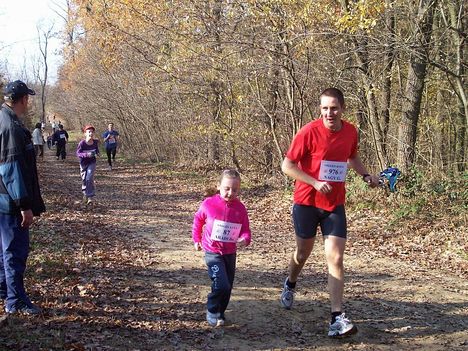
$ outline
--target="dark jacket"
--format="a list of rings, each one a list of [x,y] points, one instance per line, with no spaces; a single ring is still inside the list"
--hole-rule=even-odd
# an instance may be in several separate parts
[[[61,131],[60,129],[54,132],[52,139],[52,143],[55,145],[61,146],[65,146],[67,142],[69,137],[68,133],[64,130],[62,129]]]
[[[14,112],[9,106],[3,104],[0,111],[0,213],[9,214],[19,214],[21,210],[31,210],[36,217],[45,211],[45,206],[40,193],[37,171],[36,160],[30,132],[23,126]]]

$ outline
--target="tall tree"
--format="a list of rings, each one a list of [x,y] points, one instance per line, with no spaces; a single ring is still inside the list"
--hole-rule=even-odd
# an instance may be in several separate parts
[[[47,94],[46,93],[48,81],[49,69],[49,43],[51,39],[55,36],[54,29],[54,25],[52,24],[44,29],[39,26],[37,27],[38,39],[38,43],[39,49],[41,56],[41,61],[39,65],[36,73],[36,77],[40,83],[41,89],[41,112],[40,121],[45,123],[46,107]]]
[[[413,35],[410,47],[412,48],[407,69],[406,87],[402,97],[402,111],[398,134],[398,147],[397,162],[401,169],[406,172],[414,165],[415,159],[418,124],[423,91],[424,88],[429,58],[434,12],[437,4],[437,0],[420,0],[415,13],[414,20]]]

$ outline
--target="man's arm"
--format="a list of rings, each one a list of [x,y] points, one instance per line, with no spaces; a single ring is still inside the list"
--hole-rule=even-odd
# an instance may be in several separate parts
[[[360,176],[363,176],[363,180],[367,182],[371,187],[375,187],[379,185],[379,177],[375,175],[370,175],[361,160],[358,154],[354,158],[350,159],[348,159],[348,163],[350,167],[354,169]]]
[[[3,183],[3,186],[9,196],[20,210],[22,217],[21,227],[27,228],[33,223],[33,214],[31,209],[32,205],[32,200],[29,191],[31,191],[32,185],[27,175],[29,173],[24,154],[19,150],[24,150],[25,148],[23,136],[16,131],[8,129],[3,131],[3,136],[10,140],[12,144],[9,150],[5,153],[1,152],[4,158],[0,164],[0,178]]]
[[[318,191],[325,194],[330,192],[332,190],[332,186],[326,182],[319,181],[306,173],[299,168],[296,163],[289,159],[290,158],[285,157],[282,164],[282,172],[294,179],[302,182],[308,184],[313,187]]]

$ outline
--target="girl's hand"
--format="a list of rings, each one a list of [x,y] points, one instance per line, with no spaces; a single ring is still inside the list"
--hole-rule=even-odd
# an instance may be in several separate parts
[[[240,248],[245,248],[247,246],[246,242],[244,238],[239,238],[241,239],[238,239],[237,243],[237,247]]]
[[[196,251],[201,251],[202,249],[201,243],[199,242],[195,243],[194,242],[194,246]]]

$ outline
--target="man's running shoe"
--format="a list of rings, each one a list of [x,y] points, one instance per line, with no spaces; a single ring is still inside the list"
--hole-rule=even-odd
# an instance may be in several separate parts
[[[287,286],[287,283],[286,285],[288,279],[286,277],[281,295],[280,300],[282,307],[289,310],[292,306],[294,301],[294,298],[295,290]]]
[[[337,338],[351,335],[357,333],[357,328],[356,326],[352,324],[350,320],[346,318],[344,313],[340,314],[342,315],[337,316],[335,322],[329,326],[329,330],[328,335],[330,337],[337,337]]]

